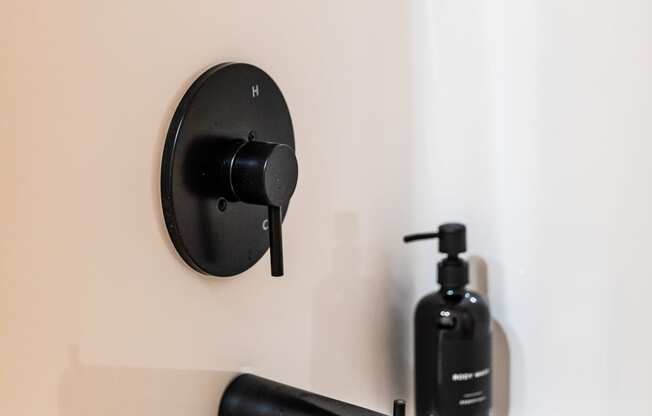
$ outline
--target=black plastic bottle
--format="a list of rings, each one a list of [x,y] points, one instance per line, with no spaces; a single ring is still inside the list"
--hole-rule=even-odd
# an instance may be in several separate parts
[[[439,252],[447,255],[438,264],[438,281],[441,289],[422,298],[415,311],[415,370],[416,416],[489,416],[491,404],[491,320],[488,306],[479,295],[466,289],[468,282],[468,263],[457,255],[466,251],[466,230],[463,224],[448,223],[440,226],[437,233],[428,233],[405,236],[405,242],[439,237]]]

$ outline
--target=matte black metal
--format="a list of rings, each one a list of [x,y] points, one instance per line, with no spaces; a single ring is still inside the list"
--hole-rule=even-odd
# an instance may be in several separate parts
[[[272,264],[276,265],[272,273],[276,276],[282,274],[282,249],[281,240],[281,223],[288,210],[289,201],[296,187],[298,172],[292,123],[287,105],[279,88],[265,72],[255,66],[239,63],[226,63],[210,68],[193,83],[180,101],[169,128],[163,155],[161,177],[161,197],[166,225],[173,244],[183,259],[197,271],[214,276],[231,276],[243,272],[257,262],[272,243]],[[270,211],[277,213],[275,219],[268,217]],[[268,206],[278,207],[278,211],[270,210]]]
[[[282,216],[281,207],[270,205],[268,208],[269,230],[270,248],[271,274],[276,277],[283,276],[284,272],[283,260],[282,237]]]
[[[394,400],[393,412],[393,416],[405,416],[406,408],[406,404],[404,400]]]
[[[290,199],[296,187],[298,175],[298,164],[293,149],[286,145],[264,142],[250,142],[240,147],[234,159],[231,170],[231,180],[232,188],[241,201],[254,204],[280,206]]]
[[[368,409],[313,393],[250,374],[243,374],[233,380],[224,392],[217,416],[355,416],[384,416],[386,415]],[[394,404],[395,416],[404,416],[405,403],[401,400]]]

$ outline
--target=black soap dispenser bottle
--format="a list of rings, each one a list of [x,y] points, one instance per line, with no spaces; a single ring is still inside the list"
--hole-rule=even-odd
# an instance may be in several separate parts
[[[418,304],[415,314],[415,372],[416,416],[489,416],[491,404],[491,320],[488,305],[479,295],[466,289],[468,282],[468,263],[458,255],[466,251],[466,230],[464,224],[448,223],[440,226],[438,232],[409,235],[404,238],[405,242],[439,237],[439,251],[447,256],[438,263],[438,281],[441,290],[425,296]]]

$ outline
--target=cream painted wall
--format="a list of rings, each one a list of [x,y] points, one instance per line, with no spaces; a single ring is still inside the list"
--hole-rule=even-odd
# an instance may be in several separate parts
[[[0,34],[3,43],[1,185],[6,192],[0,213],[3,219],[0,295],[0,415],[215,415],[223,385],[244,367],[266,376],[383,410],[407,390],[403,358],[408,327],[394,330],[410,312],[412,300],[399,291],[399,280],[410,278],[399,236],[410,230],[409,175],[412,153],[410,101],[409,13],[407,7],[398,2],[212,1],[3,1]],[[282,88],[292,112],[300,162],[299,185],[284,227],[287,278],[270,279],[268,257],[236,279],[212,280],[193,273],[174,252],[162,224],[158,180],[164,134],[178,100],[191,81],[207,67],[225,61],[249,61],[267,70]]]
[[[652,337],[647,333],[652,269],[646,262],[648,235],[652,234],[650,181],[651,11],[646,0],[567,0],[257,1],[73,1],[6,0],[0,4],[0,181],[4,193],[0,239],[0,415],[215,415],[222,388],[238,372],[248,370],[386,412],[393,397],[411,397],[411,315],[415,300],[433,288],[432,244],[403,247],[399,236],[453,219],[468,223],[474,286],[488,295],[495,316],[495,415],[651,415],[650,383]],[[222,61],[249,61],[267,70],[282,88],[293,115],[300,165],[299,185],[284,227],[287,278],[270,279],[267,257],[237,279],[213,280],[194,274],[176,255],[163,228],[158,195],[159,164],[166,126],[183,91],[202,70]]]

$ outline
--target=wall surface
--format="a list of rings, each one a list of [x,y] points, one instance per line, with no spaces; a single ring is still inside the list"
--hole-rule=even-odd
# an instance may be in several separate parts
[[[412,300],[399,292],[398,282],[413,278],[401,265],[404,249],[399,237],[410,230],[409,186],[412,151],[410,108],[409,10],[398,2],[212,1],[3,1],[0,38],[3,42],[1,180],[6,203],[0,208],[3,220],[0,292],[0,415],[215,415],[222,387],[242,369],[387,411],[394,397],[405,394],[407,372],[395,356],[406,358],[408,329],[396,320],[408,316]],[[177,256],[163,227],[158,183],[164,135],[178,101],[193,79],[209,66],[226,61],[251,62],[265,69],[281,86],[293,116],[300,169],[299,185],[285,223],[286,278],[270,279],[268,256],[237,279],[213,280],[194,273]]]
[[[387,412],[394,397],[411,397],[411,314],[416,299],[434,288],[433,245],[402,246],[403,233],[432,229],[439,222],[458,220],[468,223],[474,287],[488,295],[495,316],[495,415],[652,415],[648,321],[647,295],[652,287],[652,267],[646,261],[652,199],[651,134],[652,7],[644,0],[551,0],[276,1],[76,1],[4,0],[0,8],[0,185],[4,192],[0,240],[0,415],[215,415],[222,390],[237,372],[249,371]],[[172,112],[189,83],[207,67],[225,61],[251,62],[265,69],[281,86],[293,116],[300,168],[299,184],[285,223],[286,279],[268,278],[268,256],[238,278],[219,280],[198,276],[177,257],[163,226],[158,187],[163,140]]]
[[[494,317],[507,336],[510,367],[510,415],[652,415],[652,380],[652,336],[649,331],[649,294],[652,287],[652,265],[647,261],[652,231],[652,164],[652,3],[646,0],[477,0],[465,2],[439,0],[416,2],[414,27],[421,32],[423,52],[415,82],[424,86],[425,93],[415,96],[417,116],[415,135],[427,149],[415,156],[415,166],[426,167],[428,174],[414,175],[418,187],[429,192],[413,193],[420,225],[428,218],[464,217],[471,229],[471,252],[482,255]],[[420,261],[417,276],[425,276],[427,265]]]

